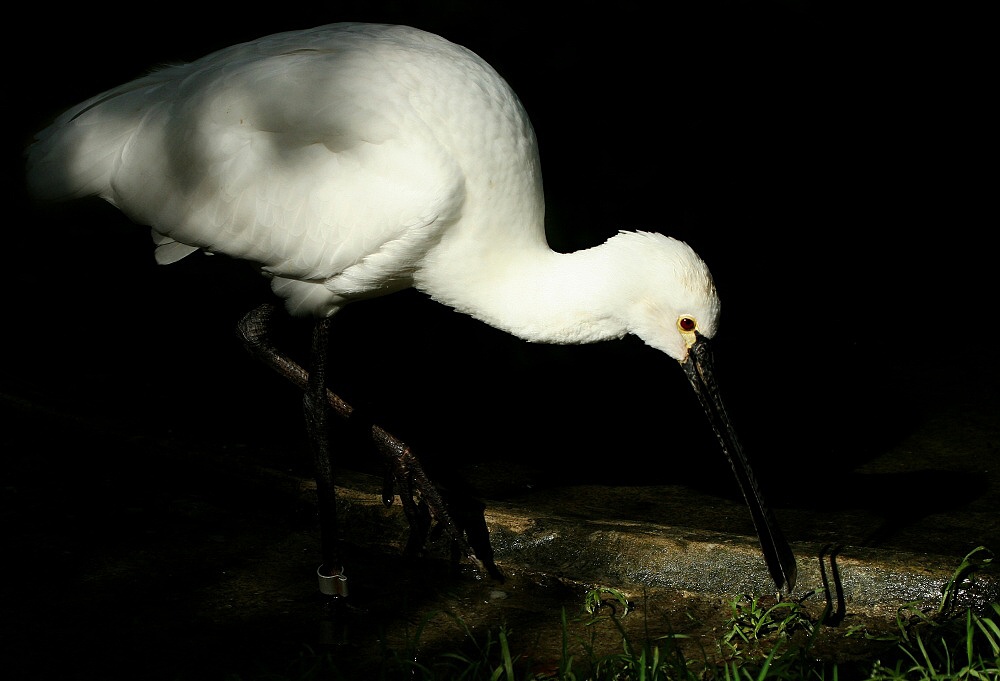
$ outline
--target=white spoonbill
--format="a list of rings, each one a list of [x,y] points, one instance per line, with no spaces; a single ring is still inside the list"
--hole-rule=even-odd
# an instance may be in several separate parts
[[[191,63],[166,67],[96,96],[70,109],[39,134],[27,153],[28,185],[38,199],[57,200],[96,195],[114,204],[133,221],[152,227],[156,261],[169,264],[199,249],[256,263],[289,314],[316,319],[309,371],[293,363],[267,340],[274,309],[267,304],[250,313],[239,326],[250,349],[304,389],[306,420],[316,459],[323,547],[320,583],[324,592],[346,595],[346,583],[335,542],[335,500],[326,424],[330,409],[349,417],[351,408],[325,387],[326,340],[332,315],[349,303],[414,287],[441,303],[532,343],[583,344],[635,335],[681,364],[733,467],[756,526],[769,572],[779,589],[795,586],[796,561],[766,504],[722,404],[712,374],[709,341],[716,331],[721,306],[708,267],[686,243],[656,233],[621,232],[601,245],[572,253],[553,252],[545,239],[542,178],[534,131],[518,97],[490,65],[467,49],[433,34],[405,26],[344,23],[282,33],[228,47]],[[413,514],[412,484],[418,486],[434,513],[473,561],[493,561],[468,546],[405,445],[374,425],[371,437],[392,460],[412,527],[423,522]]]

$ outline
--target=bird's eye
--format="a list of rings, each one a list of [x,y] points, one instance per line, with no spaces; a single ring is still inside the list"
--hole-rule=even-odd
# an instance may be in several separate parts
[[[678,325],[679,329],[683,332],[688,333],[694,332],[697,326],[696,321],[691,317],[687,316],[683,316],[678,319]]]

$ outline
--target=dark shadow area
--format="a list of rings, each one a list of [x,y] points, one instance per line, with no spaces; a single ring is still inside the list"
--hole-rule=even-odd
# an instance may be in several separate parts
[[[177,6],[158,19],[157,32],[122,30],[89,11],[62,8],[38,30],[50,59],[31,58],[18,46],[13,132],[5,143],[8,203],[0,440],[4,451],[1,517],[14,558],[4,561],[4,645],[10,678],[213,679],[271,671],[319,640],[327,615],[311,581],[318,547],[313,510],[295,489],[277,495],[256,476],[261,469],[303,478],[311,474],[299,391],[251,358],[236,339],[236,323],[270,295],[267,282],[245,265],[220,256],[192,256],[166,268],[154,265],[149,234],[100,200],[36,207],[24,197],[21,154],[32,134],[65,108],[167,61],[194,59],[216,48],[280,31],[345,20],[404,22],[441,33],[483,55],[510,82],[532,117],[541,152],[550,243],[560,252],[595,246],[622,228],[659,231],[689,241],[711,267],[724,305],[714,352],[722,398],[792,543],[866,546],[962,556],[972,545],[1000,543],[996,466],[998,370],[989,324],[996,288],[980,210],[988,191],[981,163],[984,133],[980,44],[938,17],[904,13],[888,22],[873,10],[847,16],[793,2],[726,2],[652,11],[648,3],[572,7],[543,17],[536,5],[348,2],[244,18],[193,19]],[[531,346],[437,304],[413,290],[346,308],[333,323],[330,384],[342,397],[411,446],[441,489],[474,505],[583,490],[566,514],[585,519],[594,512],[715,532],[752,533],[737,484],[679,366],[633,338],[586,347]],[[357,605],[343,659],[378,659],[382,626],[418,627],[414,612],[450,590],[447,560],[411,561],[353,546],[366,570],[350,575]],[[382,476],[383,463],[360,428],[335,427],[339,467]],[[279,338],[294,356],[306,357],[309,325],[293,321]],[[663,486],[649,494],[691,493],[665,510],[637,490]],[[559,575],[521,589],[563,593]],[[258,582],[235,583],[252,566]]]
[[[828,546],[823,547],[817,557],[820,566],[826,607],[821,621],[824,625],[836,627],[842,623],[846,614],[846,606],[842,581],[836,558],[841,548]],[[829,559],[829,573],[826,564]],[[831,579],[833,583],[832,590],[830,585]]]

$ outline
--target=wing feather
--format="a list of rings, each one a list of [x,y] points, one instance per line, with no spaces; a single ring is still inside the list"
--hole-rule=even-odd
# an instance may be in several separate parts
[[[198,248],[252,261],[279,278],[325,283],[353,267],[368,263],[348,287],[402,278],[425,244],[434,240],[434,225],[456,220],[464,195],[464,178],[455,160],[413,107],[407,65],[414,58],[414,31],[400,32],[400,39],[371,41],[369,33],[390,28],[343,26],[276,36],[226,49],[190,64],[169,67],[92,99],[71,110],[40,136],[28,159],[37,193],[67,197],[98,193],[137,222],[148,225],[162,237],[156,256],[162,262],[173,261]]]

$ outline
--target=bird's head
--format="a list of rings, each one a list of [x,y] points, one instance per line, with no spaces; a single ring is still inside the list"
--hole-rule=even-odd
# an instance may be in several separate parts
[[[680,362],[732,467],[749,506],[769,570],[778,588],[793,589],[796,577],[795,557],[765,503],[754,474],[724,407],[715,379],[709,341],[717,331],[720,303],[710,272],[703,260],[685,243],[659,234],[639,232],[629,233],[623,232],[614,237],[619,283],[628,287],[623,298],[631,302],[625,316],[628,331]]]
[[[700,338],[712,338],[717,330],[720,310],[720,302],[710,273],[705,263],[686,243],[657,233],[641,232],[621,232],[612,239],[629,265],[618,272],[619,284],[630,289],[624,299],[631,301],[626,313],[628,330],[646,343],[682,363],[687,361],[690,350]]]

